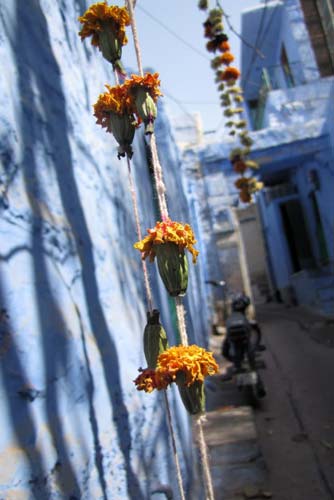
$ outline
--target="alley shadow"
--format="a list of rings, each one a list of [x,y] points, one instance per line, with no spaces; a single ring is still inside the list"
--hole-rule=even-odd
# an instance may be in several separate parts
[[[2,373],[3,386],[7,395],[7,409],[12,425],[13,430],[20,448],[25,456],[30,469],[30,475],[28,481],[31,488],[31,493],[36,500],[45,500],[51,497],[49,489],[47,484],[44,480],[48,473],[44,458],[38,448],[34,445],[37,439],[37,429],[31,409],[29,397],[29,393],[22,391],[30,386],[28,375],[22,363],[20,358],[18,345],[16,344],[15,337],[11,323],[11,319],[7,314],[5,295],[2,285],[2,280],[0,277],[0,306],[1,310],[0,329],[0,344],[1,348],[0,357],[0,369]],[[27,393],[27,397],[23,396]]]

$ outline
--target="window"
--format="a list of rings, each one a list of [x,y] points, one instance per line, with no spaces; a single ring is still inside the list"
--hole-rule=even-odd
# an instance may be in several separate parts
[[[294,79],[293,77],[289,63],[289,62],[286,51],[284,46],[282,46],[281,52],[281,56],[280,60],[285,82],[288,88],[296,86],[295,85]]]

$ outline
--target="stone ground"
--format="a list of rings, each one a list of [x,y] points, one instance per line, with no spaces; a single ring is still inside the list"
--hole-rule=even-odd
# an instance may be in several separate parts
[[[246,498],[273,498],[277,500],[334,500],[334,323],[299,307],[288,308],[278,304],[267,304],[257,307],[257,318],[262,328],[267,349],[263,356],[266,366],[262,373],[267,389],[267,395],[260,408],[253,410],[231,381],[224,381],[224,372],[227,366],[220,354],[222,336],[212,336],[210,346],[220,364],[220,374],[209,379],[207,386],[207,422],[205,428],[206,437],[209,448],[216,500],[240,500]]]
[[[259,441],[269,472],[270,486],[276,500],[334,500],[334,343],[334,329],[333,322],[315,315],[300,307],[287,308],[282,305],[274,304],[257,307],[257,318],[262,327],[267,349],[263,356],[268,367],[263,373],[268,392],[262,411],[255,412],[256,425],[258,430]]]
[[[270,498],[267,481],[267,472],[258,441],[253,411],[243,394],[239,393],[234,381],[224,381],[224,374],[228,365],[220,354],[222,336],[212,336],[210,340],[210,348],[214,353],[220,367],[220,374],[211,378],[206,385],[207,403],[207,421],[205,425],[205,437],[209,448],[211,469],[216,500],[240,500],[246,498]]]

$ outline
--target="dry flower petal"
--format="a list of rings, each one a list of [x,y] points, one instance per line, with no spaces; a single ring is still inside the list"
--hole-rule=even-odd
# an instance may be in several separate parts
[[[155,227],[151,229],[148,229],[148,235],[142,240],[134,244],[134,248],[138,249],[142,254],[143,259],[149,256],[150,260],[153,261],[155,256],[154,245],[158,245],[170,242],[177,244],[181,248],[185,248],[192,254],[193,262],[196,263],[198,252],[193,246],[196,242],[191,226],[188,224],[183,224],[172,220],[168,218],[165,221],[157,222]]]

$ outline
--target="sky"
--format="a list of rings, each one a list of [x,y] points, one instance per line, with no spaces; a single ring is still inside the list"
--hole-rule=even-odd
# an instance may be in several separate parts
[[[205,12],[198,9],[196,0],[137,0],[135,11],[139,40],[141,46],[143,66],[151,68],[160,74],[162,92],[164,93],[163,99],[169,114],[176,116],[185,113],[200,112],[204,131],[213,131],[222,126],[222,109],[219,105],[219,98],[216,85],[214,81],[215,75],[210,66],[211,54],[207,52],[205,45],[208,40],[204,38],[202,25],[206,17]],[[241,12],[260,3],[260,0],[222,0],[221,4],[226,14],[230,16],[230,21],[234,29],[240,33],[241,17]],[[136,62],[131,34],[129,33],[129,44],[123,48],[122,60],[127,67],[136,67]],[[236,58],[235,65],[240,66],[240,39],[230,31],[225,23],[226,31],[230,39],[233,53]],[[210,7],[214,8],[215,2],[211,0]],[[123,1],[112,2],[123,6]],[[188,48],[187,43],[192,45],[195,49]],[[159,23],[166,25],[166,29]],[[172,30],[176,35],[170,34]]]

